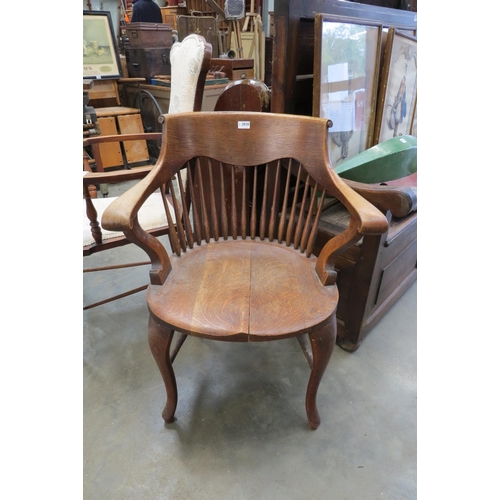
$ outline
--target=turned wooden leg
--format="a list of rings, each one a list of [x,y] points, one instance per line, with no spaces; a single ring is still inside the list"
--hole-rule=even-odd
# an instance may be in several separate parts
[[[310,427],[314,430],[319,426],[321,421],[316,404],[316,397],[319,385],[332,353],[336,339],[336,315],[334,314],[329,321],[320,328],[314,330],[309,333],[313,358],[313,364],[308,384],[306,395],[306,412]]]
[[[157,323],[154,319],[150,317],[148,328],[148,338],[151,351],[163,378],[166,389],[167,397],[167,401],[162,414],[163,419],[168,423],[173,422],[178,398],[176,381],[170,357],[170,346],[172,342],[174,331],[168,329]]]

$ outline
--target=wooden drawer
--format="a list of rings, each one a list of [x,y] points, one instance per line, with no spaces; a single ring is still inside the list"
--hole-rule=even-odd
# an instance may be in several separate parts
[[[389,296],[417,266],[417,240],[415,239],[414,241],[398,254],[396,258],[390,262],[388,266],[382,269],[382,273],[381,277],[380,286],[375,302],[375,304],[383,303]]]
[[[393,259],[409,245],[417,239],[417,213],[415,212],[406,218],[396,227],[391,224],[384,246],[383,256],[380,263],[382,268],[387,267]]]
[[[230,80],[238,80],[242,79],[253,78],[254,76],[254,69],[252,68],[249,68],[245,69],[232,69],[231,76],[227,75]]]

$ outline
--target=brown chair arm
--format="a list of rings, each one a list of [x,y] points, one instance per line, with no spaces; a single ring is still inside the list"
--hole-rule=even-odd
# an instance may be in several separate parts
[[[150,279],[152,284],[159,285],[163,284],[171,269],[171,265],[170,260],[165,249],[159,240],[144,230],[140,225],[137,217],[140,208],[151,194],[159,187],[157,181],[155,184],[155,171],[153,170],[147,176],[124,193],[113,202],[104,212],[102,216],[101,226],[105,229],[115,231],[122,231],[127,238],[145,251],[151,259]]]
[[[111,184],[128,181],[142,179],[152,170],[153,166],[149,165],[150,166],[138,167],[128,170],[122,170],[103,172],[91,172],[83,171],[83,184],[88,186],[89,185],[106,183]]]
[[[347,209],[351,216],[350,222],[348,228],[340,234],[330,239],[323,247],[318,257],[316,264],[316,271],[321,281],[325,285],[335,284],[336,278],[336,272],[334,269],[334,259],[332,259],[354,244],[364,235],[375,235],[382,234],[388,230],[388,221],[384,214],[354,190],[330,168],[328,171],[330,175],[329,181],[326,186],[328,192],[338,198]]]
[[[378,208],[385,213],[389,211],[396,217],[403,217],[414,211],[417,207],[417,196],[416,191],[409,187],[374,185],[357,182],[349,180],[343,180],[346,184]]]
[[[388,223],[385,215],[368,200],[356,192],[344,179],[340,178],[333,168],[328,169],[329,178],[325,186],[329,194],[333,194],[347,209],[357,224],[357,230],[361,235],[366,234],[374,234],[372,235],[383,234],[388,228]]]
[[[112,142],[121,142],[135,140],[162,140],[162,132],[144,133],[139,133],[124,134],[112,135],[103,135],[88,137],[83,139],[83,147],[91,146],[96,144],[100,144]]]

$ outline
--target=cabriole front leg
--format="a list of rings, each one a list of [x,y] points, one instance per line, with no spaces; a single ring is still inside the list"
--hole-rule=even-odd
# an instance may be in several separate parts
[[[333,351],[336,339],[336,314],[333,314],[329,321],[319,328],[314,330],[309,333],[313,358],[313,363],[306,393],[306,412],[310,427],[314,430],[319,426],[321,421],[316,403],[316,397],[319,385]]]
[[[157,323],[155,319],[151,317],[149,318],[148,333],[149,345],[154,358],[161,373],[166,388],[167,398],[166,404],[162,414],[163,419],[168,423],[173,422],[178,398],[176,381],[170,357],[170,348],[175,330],[171,330]]]

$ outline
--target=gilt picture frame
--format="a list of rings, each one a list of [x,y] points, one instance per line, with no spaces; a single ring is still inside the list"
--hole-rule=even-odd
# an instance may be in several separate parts
[[[110,79],[122,77],[122,72],[117,45],[112,24],[111,13],[107,11],[83,11],[83,78],[88,79]]]
[[[381,77],[375,129],[374,145],[385,141],[393,137],[404,135],[411,135],[414,128],[416,129],[417,77],[417,37],[391,27],[388,32],[382,64]]]
[[[318,13],[315,17],[315,31],[313,90],[313,116],[330,118],[332,125],[328,133],[328,145],[331,164],[335,166],[369,148],[373,139],[381,58],[382,24],[372,21]]]

